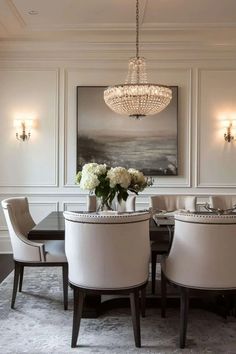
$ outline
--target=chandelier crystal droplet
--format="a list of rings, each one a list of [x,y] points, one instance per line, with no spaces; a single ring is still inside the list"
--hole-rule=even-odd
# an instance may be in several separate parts
[[[172,98],[172,91],[168,86],[148,83],[147,81],[146,66],[145,58],[139,56],[139,0],[136,0],[136,57],[130,58],[129,63],[128,72],[125,84],[122,84],[108,87],[104,92],[104,100],[108,107],[116,113],[123,115],[127,115],[138,119],[142,117],[158,113],[168,106]]]

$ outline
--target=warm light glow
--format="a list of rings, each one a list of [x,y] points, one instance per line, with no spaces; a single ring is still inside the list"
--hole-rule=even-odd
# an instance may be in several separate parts
[[[218,126],[218,130],[219,136],[223,137],[221,136],[223,135],[225,141],[227,142],[231,142],[235,140],[234,135],[235,137],[236,117],[236,112],[225,111],[217,114]]]

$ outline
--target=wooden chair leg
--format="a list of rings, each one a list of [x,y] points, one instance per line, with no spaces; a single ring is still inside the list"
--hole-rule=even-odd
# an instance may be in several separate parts
[[[186,339],[187,327],[188,312],[189,304],[189,296],[188,289],[183,287],[181,287],[180,290],[181,295],[180,302],[180,348],[185,348]]]
[[[74,288],[74,302],[73,321],[72,336],[71,347],[74,348],[76,347],[79,331],[82,314],[83,306],[84,296],[83,292],[79,291],[79,289],[78,288]]]
[[[22,292],[23,276],[24,276],[24,265],[20,265],[20,273],[19,288],[19,292]]]
[[[139,302],[139,292],[136,288],[133,292],[130,293],[130,299],[131,311],[133,327],[135,343],[136,347],[140,348],[141,346],[140,324]]]
[[[141,289],[141,314],[143,318],[145,317],[146,307],[146,287],[145,287]]]
[[[156,276],[156,269],[157,253],[153,251],[152,250],[151,259],[151,271],[152,287],[152,294],[155,294],[155,290]]]
[[[14,278],[13,287],[12,299],[11,304],[11,308],[13,309],[14,307],[16,296],[18,286],[20,271],[20,264],[17,262],[15,262]]]
[[[62,266],[63,280],[63,290],[64,306],[64,310],[67,310],[68,308],[68,264],[66,263]]]
[[[164,318],[166,317],[166,281],[167,283],[165,275],[162,270],[161,273],[161,317]]]

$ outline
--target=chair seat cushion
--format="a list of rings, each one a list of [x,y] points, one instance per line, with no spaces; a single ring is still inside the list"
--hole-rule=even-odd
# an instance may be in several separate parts
[[[65,242],[62,240],[47,240],[49,241],[44,241],[46,256],[46,262],[67,262],[67,259],[65,253]]]

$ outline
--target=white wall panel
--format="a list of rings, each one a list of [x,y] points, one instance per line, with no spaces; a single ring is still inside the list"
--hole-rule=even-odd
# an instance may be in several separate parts
[[[191,125],[191,70],[180,68],[169,68],[167,69],[160,69],[153,70],[151,74],[152,78],[152,82],[160,82],[163,84],[177,86],[179,87],[178,96],[179,94],[178,115],[178,154],[179,176],[166,177],[162,176],[155,179],[155,185],[166,187],[187,187],[191,185],[190,177],[190,145],[191,133],[190,129]],[[121,70],[93,69],[86,69],[82,70],[76,69],[66,71],[65,82],[65,169],[65,186],[75,187],[76,161],[76,118],[76,86],[100,86],[105,86],[120,81],[124,74]],[[124,125],[126,118],[124,116]]]
[[[224,140],[225,127],[232,121],[234,128],[234,135],[236,138],[236,102],[235,98],[236,86],[236,70],[211,70],[206,69],[199,72],[199,91],[198,114],[198,159],[197,183],[199,187],[236,187],[236,140],[229,143]]]
[[[63,202],[63,211],[85,211],[86,209],[86,202],[82,202],[82,201],[80,202]]]
[[[50,213],[54,211],[58,211],[58,202],[48,202],[44,201],[46,202],[29,202],[29,204],[30,212],[36,224],[37,223],[39,222],[44,218]]]
[[[57,165],[58,119],[58,70],[36,70],[10,69],[8,70],[0,70],[0,119],[1,123],[0,136],[1,145],[0,154],[1,167],[0,180],[0,186],[57,186]],[[16,140],[14,126],[14,119],[19,117],[34,118],[34,124],[30,140],[26,142]]]

